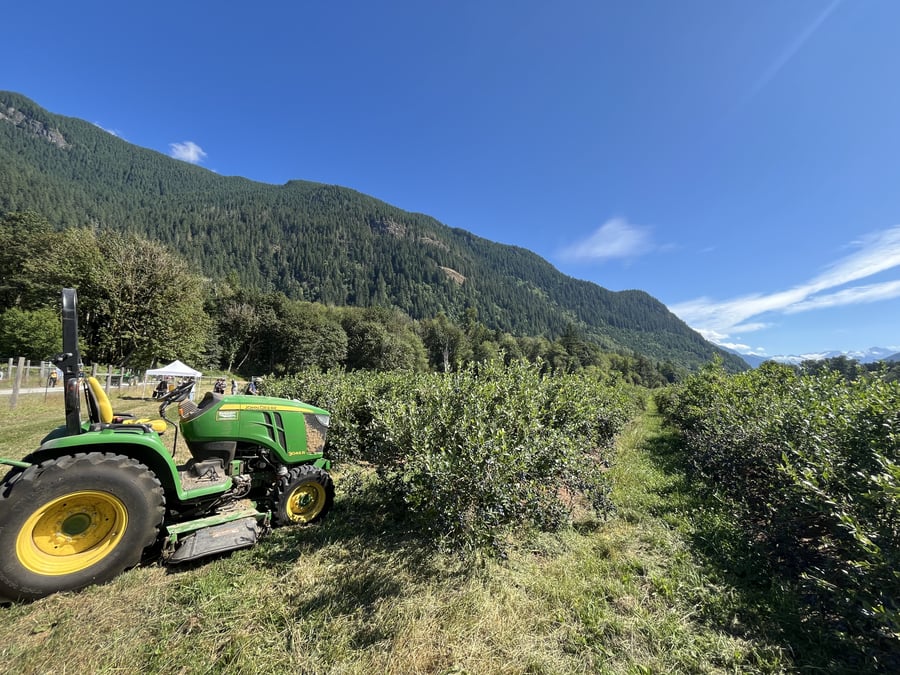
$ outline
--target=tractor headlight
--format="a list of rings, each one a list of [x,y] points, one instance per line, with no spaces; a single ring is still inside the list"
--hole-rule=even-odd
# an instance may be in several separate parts
[[[323,427],[328,428],[330,425],[330,415],[318,414],[314,416],[316,419]]]

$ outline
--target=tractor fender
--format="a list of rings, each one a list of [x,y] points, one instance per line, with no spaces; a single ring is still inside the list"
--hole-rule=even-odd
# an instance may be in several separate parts
[[[53,438],[44,442],[38,449],[24,457],[21,461],[31,464],[38,464],[49,459],[55,459],[62,456],[80,453],[99,452],[123,455],[134,459],[145,465],[157,476],[165,491],[167,500],[178,501],[180,494],[180,483],[176,464],[169,452],[161,442],[157,434],[143,432],[138,429],[126,431],[107,429],[86,432],[78,435]]]

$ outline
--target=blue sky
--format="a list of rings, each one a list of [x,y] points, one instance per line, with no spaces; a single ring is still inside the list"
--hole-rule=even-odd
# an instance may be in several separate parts
[[[206,2],[104,3],[43,1],[39,7],[17,2],[3,9],[1,87],[24,94],[52,112],[87,119],[130,142],[191,161],[222,174],[279,184],[299,178],[347,186],[486,238],[531,249],[568,274],[616,290],[637,288],[651,293],[710,339],[749,353],[771,355],[900,346],[900,39],[900,3],[893,0],[692,0],[455,2]]]

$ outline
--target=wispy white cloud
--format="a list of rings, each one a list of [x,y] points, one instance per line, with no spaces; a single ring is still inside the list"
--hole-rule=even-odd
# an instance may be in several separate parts
[[[818,276],[812,283],[816,291],[822,290],[867,277],[900,265],[900,225],[887,230],[869,235],[849,245],[859,247],[859,251],[831,265],[823,274]]]
[[[785,313],[791,314],[800,312],[846,305],[876,302],[900,297],[900,280],[861,286],[845,289],[832,294],[820,295],[796,304],[785,309]]]
[[[738,352],[745,355],[758,356],[767,356],[766,350],[764,348],[756,347],[752,347],[746,344],[729,342],[718,342],[717,344],[722,347]]]
[[[174,158],[194,164],[198,164],[204,160],[207,154],[199,145],[191,141],[187,141],[182,143],[174,143],[170,144],[170,156]]]
[[[788,289],[767,294],[755,293],[721,301],[703,297],[670,306],[670,310],[711,341],[723,344],[734,336],[760,330],[772,325],[769,321],[759,320],[765,314],[793,314],[832,307],[881,301],[900,297],[900,280],[846,287],[831,293],[825,292],[900,266],[900,226],[896,226],[851,243],[858,250],[826,267],[825,271],[807,282]]]
[[[745,323],[733,326],[732,330],[737,333],[747,333],[765,329],[774,325],[770,322],[751,322],[749,323]]]
[[[650,228],[633,224],[622,218],[614,218],[607,221],[588,238],[580,242],[566,248],[560,253],[561,257],[571,260],[603,260],[617,258],[634,258],[654,250]]]
[[[121,138],[123,137],[121,132],[119,130],[109,129],[104,127],[98,123],[94,122],[94,126],[114,136]]]

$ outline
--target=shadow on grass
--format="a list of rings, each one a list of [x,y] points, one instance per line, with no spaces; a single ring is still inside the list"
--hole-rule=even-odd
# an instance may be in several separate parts
[[[377,620],[376,614],[383,601],[401,597],[406,591],[405,587],[390,568],[376,569],[370,567],[363,571],[355,570],[345,578],[331,580],[318,586],[314,593],[289,600],[298,622],[314,615],[324,615],[328,617],[353,617],[352,628],[348,627],[349,646],[353,649],[362,649],[393,637],[394,631]]]
[[[708,624],[744,638],[761,638],[765,643],[779,645],[792,660],[796,670],[836,673],[874,672],[880,668],[887,672],[900,665],[896,657],[879,650],[875,652],[863,646],[867,636],[859,636],[857,641],[838,628],[832,628],[817,618],[809,598],[796,581],[782,575],[764,550],[754,544],[751,530],[738,521],[701,486],[691,481],[683,447],[677,434],[664,431],[646,440],[644,447],[654,464],[673,479],[657,493],[663,498],[651,508],[654,515],[672,520],[680,520],[694,555],[713,580],[728,590],[704,601],[700,617]],[[685,523],[684,513],[690,514]]]
[[[351,559],[358,561],[389,558],[394,571],[401,569],[407,574],[418,579],[426,579],[438,574],[445,576],[462,573],[463,565],[456,571],[442,567],[439,571],[433,567],[438,549],[436,541],[416,527],[407,516],[405,507],[390,500],[374,480],[363,487],[355,486],[348,491],[342,490],[339,478],[334,505],[326,517],[320,522],[305,526],[278,526],[259,541],[255,549],[254,560],[269,568],[287,570],[305,557],[316,555],[330,555],[342,560]],[[172,573],[204,566],[205,561],[230,556],[230,551],[219,555],[211,556],[171,567]]]
[[[273,533],[272,541],[259,549],[255,558],[265,568],[284,568],[288,574],[306,556],[317,555],[319,562],[329,570],[330,577],[320,583],[300,589],[289,600],[298,621],[314,616],[350,618],[347,628],[351,649],[364,648],[392,637],[393,629],[377,619],[377,613],[386,600],[398,599],[415,592],[415,588],[437,581],[442,583],[466,576],[467,566],[439,553],[435,541],[415,527],[402,505],[392,503],[377,480],[347,491],[339,489],[333,510],[320,525],[280,528]]]
[[[336,494],[333,509],[320,524],[308,527],[284,527],[276,530],[283,545],[271,551],[273,563],[280,559],[288,561],[311,548],[316,549],[329,544],[339,544],[342,549],[353,551],[363,556],[382,555],[393,555],[411,571],[419,570],[436,551],[437,542],[425,532],[409,513],[407,507],[394,498],[391,490],[386,489],[382,480],[369,471],[352,467],[335,476]]]
[[[276,528],[245,553],[238,551],[208,557],[168,568],[173,577],[209,566],[217,559],[225,559],[227,566],[239,569],[241,574],[263,575],[281,588],[285,602],[299,624],[314,625],[341,617],[353,648],[363,648],[392,637],[391,629],[377,620],[376,614],[384,602],[414,593],[416,587],[465,577],[467,566],[437,552],[436,542],[413,527],[402,506],[390,502],[376,480],[344,490],[339,477],[334,507],[323,521],[309,526],[288,526]],[[304,559],[309,560],[310,570],[322,570],[322,576],[308,577],[304,569]],[[240,562],[227,561],[233,554]]]

